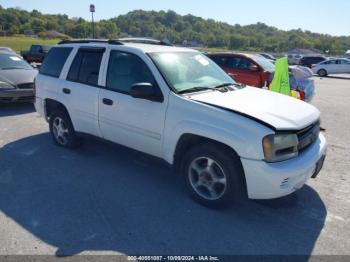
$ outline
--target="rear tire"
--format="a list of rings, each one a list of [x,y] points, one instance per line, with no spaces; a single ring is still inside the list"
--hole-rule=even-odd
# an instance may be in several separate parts
[[[180,171],[185,180],[188,191],[191,197],[200,204],[210,208],[217,209],[225,208],[231,205],[235,200],[239,200],[244,198],[246,190],[243,169],[239,157],[224,147],[215,143],[208,142],[199,145],[192,148],[186,153],[182,159]]]
[[[69,115],[63,110],[59,110],[51,114],[49,122],[50,132],[55,143],[60,146],[66,148],[73,149],[77,147],[80,143],[70,119]]]
[[[328,74],[326,70],[325,69],[321,69],[318,71],[318,75],[321,77],[326,77]]]

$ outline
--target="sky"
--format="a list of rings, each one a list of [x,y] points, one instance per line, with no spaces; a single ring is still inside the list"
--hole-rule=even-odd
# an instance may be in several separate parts
[[[237,0],[146,0],[126,0],[124,1],[112,0],[6,0],[1,0],[0,5],[6,8],[11,7],[18,7],[27,10],[37,9],[43,13],[52,14],[66,14],[70,17],[81,17],[90,20],[89,5],[93,3],[96,7],[95,20],[112,18],[136,9],[151,10],[173,10],[181,15],[190,14],[233,24],[239,24],[244,25],[262,22],[270,26],[274,26],[282,30],[299,29],[308,30],[319,33],[325,33],[336,36],[343,35],[350,36],[350,0],[344,0]]]

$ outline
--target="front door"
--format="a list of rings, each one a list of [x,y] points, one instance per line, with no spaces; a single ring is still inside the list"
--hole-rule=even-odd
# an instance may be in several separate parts
[[[100,90],[99,99],[99,123],[102,134],[105,139],[115,142],[152,155],[161,156],[163,133],[167,103],[166,99],[162,102],[155,102],[147,100],[134,98],[130,95],[131,86],[137,83],[150,83],[160,92],[161,92],[150,69],[144,61],[137,55],[122,51],[112,50],[110,52],[108,66],[106,74],[105,88]]]
[[[338,64],[338,73],[343,74],[349,74],[350,72],[350,59],[349,61],[344,59],[340,60],[337,61],[339,61]]]

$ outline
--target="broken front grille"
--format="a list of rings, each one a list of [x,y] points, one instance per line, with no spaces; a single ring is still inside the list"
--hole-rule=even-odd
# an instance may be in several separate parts
[[[305,150],[315,142],[318,138],[320,131],[320,122],[318,121],[312,125],[298,132],[297,133],[298,138],[299,142],[298,147],[299,153],[300,153]]]

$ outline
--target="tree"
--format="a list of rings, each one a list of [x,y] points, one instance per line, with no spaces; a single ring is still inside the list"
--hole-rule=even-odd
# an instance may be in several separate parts
[[[110,21],[102,21],[98,23],[98,32],[99,36],[104,38],[111,39],[117,38],[119,36],[120,32],[116,24]]]
[[[336,37],[328,35],[315,33],[299,29],[295,30],[285,31],[260,23],[245,26],[237,25],[232,25],[210,19],[204,19],[190,14],[183,16],[179,15],[173,11],[150,11],[136,10],[111,19],[96,22],[96,31],[98,36],[102,38],[116,38],[122,35],[129,35],[147,37],[154,37],[161,40],[165,38],[177,44],[182,44],[186,39],[188,43],[194,42],[208,47],[225,48],[253,51],[280,52],[295,48],[315,48],[323,51],[330,50],[333,55],[344,54],[350,47],[350,36]],[[49,30],[53,30],[67,35],[74,38],[82,38],[91,36],[92,31],[90,22],[78,17],[70,19],[67,15],[47,15],[35,10],[30,12],[16,8],[0,8],[0,24],[3,30],[11,34],[37,34]]]

